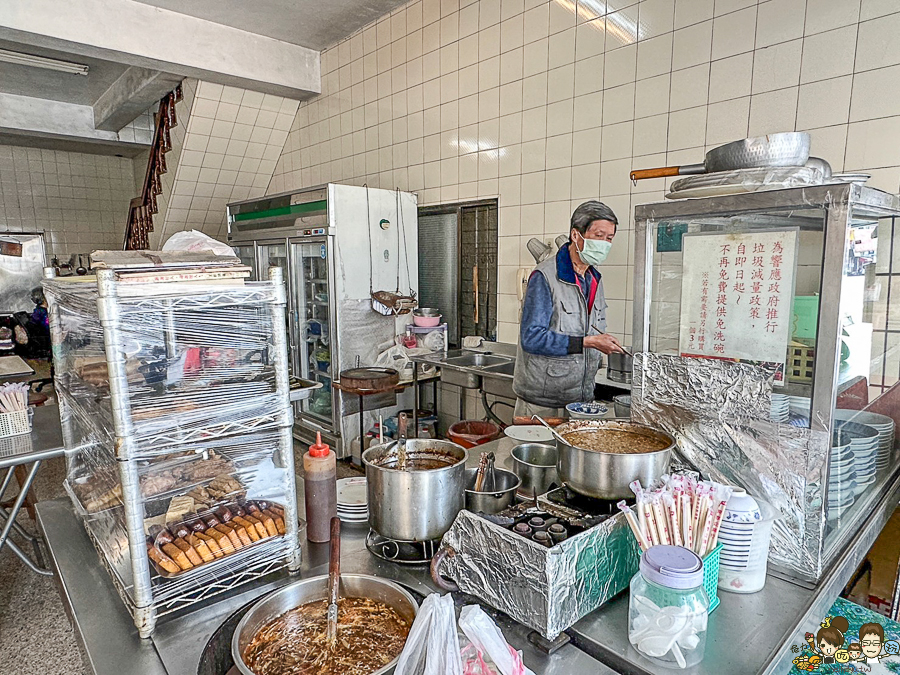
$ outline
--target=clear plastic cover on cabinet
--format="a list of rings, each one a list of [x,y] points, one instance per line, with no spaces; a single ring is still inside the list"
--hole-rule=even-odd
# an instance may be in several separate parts
[[[283,328],[285,292],[277,270],[271,281],[247,283],[238,278],[196,283],[148,281],[147,271],[101,270],[96,278],[46,279],[44,285],[50,306],[56,382],[67,449],[68,475],[64,486],[143,636],[150,635],[157,615],[177,609],[281,567],[300,565],[285,338]]]

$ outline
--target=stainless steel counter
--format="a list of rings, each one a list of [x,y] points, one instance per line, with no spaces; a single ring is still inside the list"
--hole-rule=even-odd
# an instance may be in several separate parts
[[[764,590],[754,594],[719,593],[720,605],[711,615],[704,660],[694,668],[679,672],[695,675],[718,675],[732,673],[768,675],[787,672],[795,655],[791,651],[791,644],[802,644],[804,632],[813,632],[865,556],[897,506],[900,495],[900,467],[891,476],[891,486],[886,495],[873,509],[867,521],[832,567],[815,588],[805,588],[769,574]],[[617,671],[631,675],[651,675],[660,671],[638,654],[627,640],[628,593],[624,592],[567,630],[574,644]],[[495,452],[499,466],[511,468],[510,451],[518,442],[505,438],[483,446],[478,450]]]
[[[116,674],[185,675],[195,672],[203,648],[212,632],[237,609],[268,591],[292,580],[282,574],[199,609],[161,620],[151,641],[141,641],[98,561],[95,552],[66,500],[39,503],[38,513],[78,636],[87,654],[86,662],[96,675]],[[720,592],[721,604],[711,617],[704,661],[686,673],[694,675],[719,675],[723,673],[770,674],[787,672],[792,658],[791,644],[800,644],[804,633],[815,629],[867,552],[895,508],[900,494],[900,469],[892,477],[891,488],[841,558],[812,590],[769,575],[765,589],[750,596]],[[556,675],[582,673],[622,673],[649,675],[658,671],[629,645],[627,638],[627,591],[567,630],[573,642],[549,657],[539,652],[527,641],[528,629],[503,616],[499,622],[510,643],[524,651],[525,663],[537,673]],[[395,580],[425,595],[436,590],[425,567],[405,567],[379,560],[364,548],[366,527],[345,525],[342,537],[342,567],[345,571],[371,574]],[[326,573],[327,546],[304,544],[304,558],[301,578]],[[511,467],[510,451],[518,442],[505,438],[479,447],[478,451],[495,451],[500,467]],[[470,452],[469,465],[477,464],[478,452]]]
[[[39,503],[37,510],[60,586],[62,598],[75,628],[75,633],[84,654],[86,667],[95,675],[190,675],[195,673],[205,645],[215,630],[238,609],[269,591],[297,579],[327,573],[328,545],[303,543],[303,566],[297,578],[280,573],[249,586],[238,589],[229,596],[213,598],[208,605],[160,619],[151,640],[140,640],[129,613],[124,608],[70,504],[66,499]],[[364,573],[394,580],[424,595],[438,590],[431,580],[427,566],[404,566],[379,560],[364,547],[368,526],[344,524],[342,534],[342,570],[348,573]],[[497,620],[509,642],[523,653],[526,665],[538,674],[567,675],[578,673],[610,675],[615,672],[571,644],[550,655],[541,653],[526,639],[531,630],[501,615]],[[298,503],[303,506],[302,481],[298,481],[300,493]]]

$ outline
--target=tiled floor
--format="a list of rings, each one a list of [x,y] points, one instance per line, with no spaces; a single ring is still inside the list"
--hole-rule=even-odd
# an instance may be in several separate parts
[[[79,650],[71,627],[62,605],[54,578],[37,576],[26,568],[15,555],[4,548],[0,555],[0,665],[0,675],[82,675],[85,671]],[[65,468],[64,459],[49,461],[42,467],[36,480],[35,489],[38,500],[54,499],[64,495],[62,484]],[[360,471],[343,462],[338,462],[338,477],[359,475]],[[302,476],[302,450],[298,445],[295,449],[298,466],[298,474]],[[30,520],[24,514],[19,521],[31,532],[34,528]]]
[[[80,675],[85,672],[72,629],[63,608],[54,578],[35,575],[12,553],[5,548],[0,553],[0,661],[4,675]],[[65,467],[64,459],[60,458],[46,463],[39,472],[35,485],[38,500],[53,499],[64,495],[62,484]],[[33,523],[24,514],[18,521],[30,531],[34,531]]]

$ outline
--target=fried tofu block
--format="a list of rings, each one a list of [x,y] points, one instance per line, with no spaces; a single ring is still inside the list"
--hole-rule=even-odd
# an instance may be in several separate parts
[[[215,538],[206,533],[196,533],[195,536],[205,543],[212,554],[215,558],[220,558],[225,555],[224,551],[220,547]]]
[[[261,538],[258,533],[254,524],[247,520],[243,517],[235,516],[234,521],[244,529],[252,542],[259,541]]]
[[[167,543],[162,546],[162,551],[173,560],[181,570],[187,570],[192,569],[194,565],[190,561],[186,554],[177,546],[173,543]]]
[[[213,554],[205,542],[195,534],[190,534],[186,539],[187,543],[193,548],[200,557],[203,562],[211,562],[214,558]]]

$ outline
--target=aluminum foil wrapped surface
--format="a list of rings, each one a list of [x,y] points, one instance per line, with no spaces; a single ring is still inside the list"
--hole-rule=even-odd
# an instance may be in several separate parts
[[[645,352],[635,355],[632,400],[632,420],[667,430],[677,441],[676,458],[686,466],[700,471],[706,478],[743,487],[751,494],[768,502],[782,513],[774,528],[768,560],[788,572],[805,578],[819,575],[825,522],[822,497],[823,469],[830,444],[827,434],[772,422],[769,418],[772,389],[771,374],[763,368],[750,364],[714,359],[703,359]]]
[[[548,548],[493,523],[471,512],[462,510],[441,543],[455,554],[446,557],[440,572],[455,581],[461,590],[474,596],[537,631],[550,640],[628,586],[631,578],[637,572],[640,553],[636,541],[621,513],[608,520]]]

